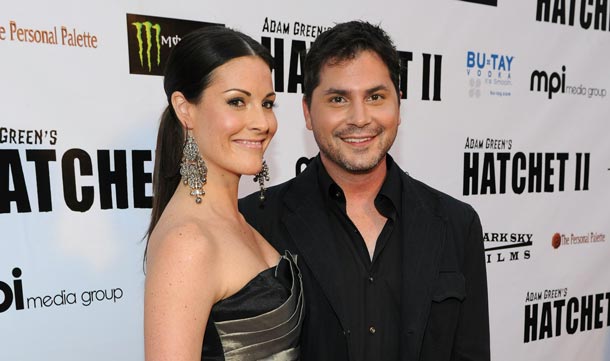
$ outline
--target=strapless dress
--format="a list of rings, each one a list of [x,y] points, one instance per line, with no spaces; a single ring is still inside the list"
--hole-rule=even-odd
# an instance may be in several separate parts
[[[260,273],[235,294],[216,303],[212,308],[206,328],[203,344],[202,361],[252,361],[256,360],[279,361],[292,361],[300,359],[299,343],[304,307],[304,298],[300,271],[297,265],[297,256],[287,252],[281,256],[278,265]]]

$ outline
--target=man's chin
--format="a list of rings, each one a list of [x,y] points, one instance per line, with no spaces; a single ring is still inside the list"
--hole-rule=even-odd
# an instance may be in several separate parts
[[[323,160],[332,163],[339,168],[347,172],[355,174],[364,174],[369,173],[376,169],[385,157],[385,153],[381,155],[377,154],[367,154],[363,152],[358,154],[354,154],[349,152],[326,152],[321,148],[320,150]]]
[[[379,157],[381,158],[377,158],[364,161],[362,159],[354,160],[343,160],[337,163],[345,170],[351,173],[358,174],[364,174],[372,172],[382,161],[383,157]]]

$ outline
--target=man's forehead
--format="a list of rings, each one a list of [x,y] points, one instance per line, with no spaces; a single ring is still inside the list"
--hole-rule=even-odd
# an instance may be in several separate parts
[[[369,51],[365,52],[361,52],[350,58],[334,58],[328,61],[321,67],[319,75],[319,85],[334,83],[333,87],[344,87],[350,79],[356,82],[363,81],[376,84],[372,85],[358,84],[365,87],[374,86],[387,83],[392,84],[390,73],[388,67],[376,53]]]

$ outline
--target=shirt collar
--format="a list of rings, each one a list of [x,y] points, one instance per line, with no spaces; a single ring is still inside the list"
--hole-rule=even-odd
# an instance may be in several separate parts
[[[401,172],[398,166],[390,155],[386,153],[386,158],[387,172],[386,177],[384,181],[380,190],[379,195],[385,196],[389,200],[399,216],[401,214],[402,198],[402,191]]]
[[[386,164],[387,170],[386,177],[376,198],[378,199],[381,196],[387,198],[395,210],[397,214],[401,214],[402,196],[402,185],[399,168],[395,163],[392,157],[388,154],[386,154]],[[317,171],[320,190],[324,196],[334,200],[341,200],[345,202],[342,190],[334,181],[327,172],[318,154],[316,160],[318,164]]]

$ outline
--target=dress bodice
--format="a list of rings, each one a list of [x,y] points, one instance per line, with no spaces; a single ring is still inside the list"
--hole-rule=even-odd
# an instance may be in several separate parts
[[[215,360],[248,361],[260,360],[291,361],[299,359],[299,338],[303,316],[304,304],[301,276],[297,264],[297,257],[287,252],[280,259],[278,265],[260,273],[235,294],[216,303],[212,308],[206,329],[203,345],[202,360],[209,361]]]

